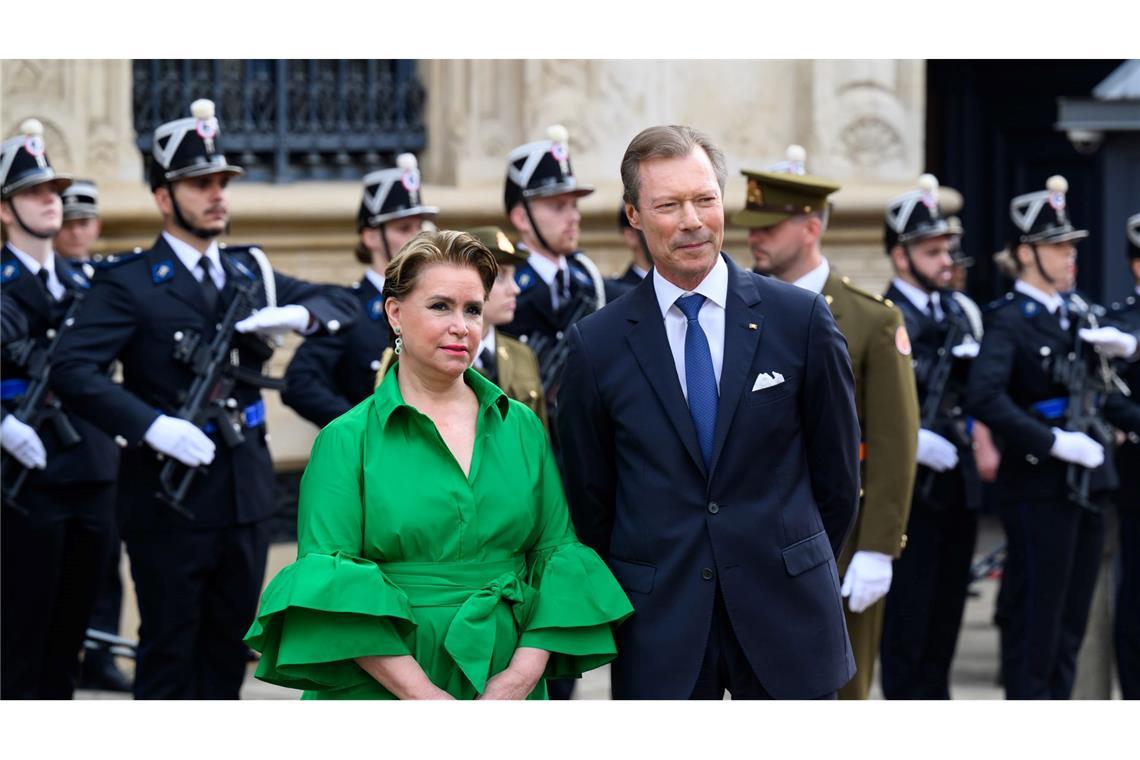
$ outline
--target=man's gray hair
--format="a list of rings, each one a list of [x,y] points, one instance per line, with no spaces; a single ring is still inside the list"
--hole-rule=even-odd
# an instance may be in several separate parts
[[[708,135],[694,128],[682,125],[662,125],[648,128],[639,133],[629,144],[621,161],[621,176],[623,184],[623,199],[634,206],[638,205],[640,186],[639,166],[642,161],[660,158],[675,158],[688,156],[697,145],[705,152],[711,163],[723,197],[727,176],[727,170],[723,153],[711,140]]]

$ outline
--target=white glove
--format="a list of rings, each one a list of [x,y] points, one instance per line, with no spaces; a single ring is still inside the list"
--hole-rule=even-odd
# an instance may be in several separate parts
[[[942,472],[952,469],[957,466],[959,459],[957,448],[949,441],[943,437],[927,429],[920,429],[918,433],[918,442],[917,459],[919,463],[937,472]]]
[[[1052,456],[1063,461],[1077,464],[1091,469],[1098,467],[1103,464],[1105,458],[1103,446],[1085,434],[1078,432],[1064,431],[1054,427],[1053,431],[1055,436],[1050,452]]]
[[[980,349],[980,344],[972,340],[968,340],[951,348],[951,352],[954,357],[959,358],[973,359],[978,356]]]
[[[1096,329],[1083,328],[1078,331],[1079,337],[1083,340],[1099,348],[1101,353],[1108,358],[1114,358],[1129,357],[1136,353],[1138,342],[1135,336],[1125,333],[1114,327],[1101,327]]]
[[[46,450],[41,440],[33,428],[18,419],[12,414],[8,414],[3,420],[0,430],[0,444],[26,468],[31,469],[42,469],[46,467]]]
[[[213,461],[216,447],[213,441],[195,425],[185,419],[162,415],[153,422],[144,435],[144,440],[154,449],[191,467],[208,464]]]
[[[893,570],[891,557],[878,552],[860,550],[855,552],[849,565],[841,589],[842,596],[849,597],[849,607],[852,612],[861,613],[887,594],[891,584]]]
[[[274,337],[291,331],[302,332],[308,327],[311,319],[310,312],[304,307],[296,304],[276,307],[268,307],[257,311],[251,316],[239,322],[235,326],[236,331],[240,333],[256,332],[269,337]]]

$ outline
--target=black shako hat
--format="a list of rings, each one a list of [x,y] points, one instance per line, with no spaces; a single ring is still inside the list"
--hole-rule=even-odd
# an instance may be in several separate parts
[[[403,153],[396,157],[396,167],[369,172],[363,179],[363,194],[357,217],[357,232],[367,227],[377,227],[390,220],[412,216],[434,217],[440,212],[438,207],[423,205],[421,194],[421,176],[416,157],[410,153]]]
[[[217,173],[225,173],[238,176],[245,172],[241,167],[227,162],[220,143],[220,127],[213,101],[206,99],[194,100],[190,107],[191,117],[166,122],[154,130],[150,172],[150,184],[152,191],[174,181]]]
[[[24,120],[19,126],[19,134],[0,144],[0,200],[8,200],[12,195],[39,184],[52,183],[56,191],[61,193],[73,182],[69,175],[56,173],[47,157],[43,138],[44,126],[38,119],[30,118]]]
[[[89,179],[78,179],[62,192],[63,210],[63,217],[64,221],[89,218],[95,218],[99,217],[98,202],[98,192],[95,182]]]
[[[941,236],[959,234],[944,215],[939,202],[939,182],[934,175],[927,173],[919,176],[917,189],[898,196],[890,200],[885,213],[884,234],[885,249],[888,254],[895,245],[906,245],[910,243]]]
[[[508,155],[504,197],[505,210],[509,214],[511,210],[520,200],[569,194],[581,197],[594,193],[594,187],[579,184],[573,174],[570,159],[568,130],[563,125],[553,125],[547,129],[548,139],[529,143],[514,148]]]
[[[1013,240],[1018,243],[1055,243],[1082,240],[1088,236],[1088,231],[1074,228],[1067,215],[1066,206],[1066,195],[1069,186],[1067,181],[1062,175],[1053,175],[1046,182],[1046,189],[1017,196],[1010,201],[1010,214],[1014,229]]]

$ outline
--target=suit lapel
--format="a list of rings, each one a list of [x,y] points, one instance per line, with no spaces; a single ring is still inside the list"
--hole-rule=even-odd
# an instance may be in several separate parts
[[[720,385],[720,394],[710,474],[715,474],[716,466],[737,408],[743,399],[745,388],[764,324],[764,315],[756,308],[761,300],[755,284],[751,279],[751,275],[738,267],[726,256],[729,272],[729,282],[727,295],[723,360]]]
[[[631,299],[629,320],[632,324],[627,339],[632,352],[694,463],[704,472],[705,468],[693,422],[680,384],[651,277],[647,278],[626,297]]]

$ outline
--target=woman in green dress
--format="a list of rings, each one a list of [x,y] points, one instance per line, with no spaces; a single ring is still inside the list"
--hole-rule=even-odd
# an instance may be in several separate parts
[[[578,542],[571,525],[561,483],[543,427],[535,414],[469,367],[482,334],[482,308],[497,273],[493,255],[466,233],[443,231],[417,235],[386,268],[385,307],[399,357],[371,397],[329,424],[317,437],[300,489],[297,561],[281,571],[268,586],[246,642],[263,654],[255,676],[271,683],[305,690],[304,698],[455,699],[545,699],[545,678],[573,677],[612,660],[616,652],[611,628],[633,613],[632,606],[598,555]]]

